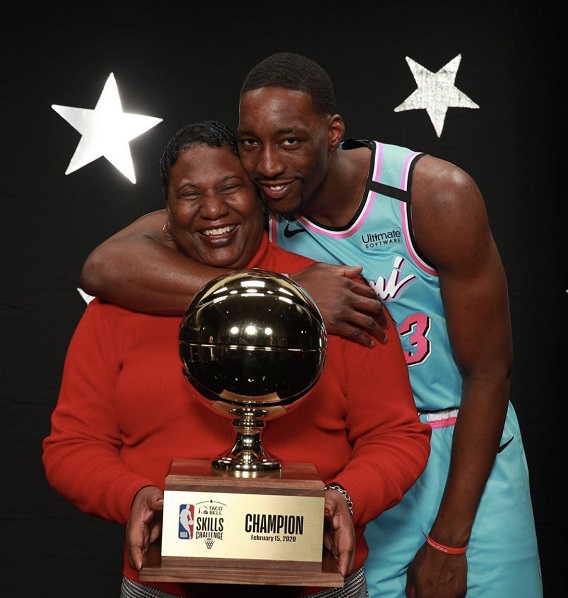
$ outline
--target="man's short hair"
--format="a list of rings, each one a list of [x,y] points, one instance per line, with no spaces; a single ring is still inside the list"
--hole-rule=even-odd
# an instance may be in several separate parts
[[[331,115],[337,112],[335,95],[332,82],[326,71],[317,63],[311,59],[295,53],[287,52],[273,54],[260,62],[249,71],[241,88],[241,94],[256,89],[268,87],[278,87],[306,93],[311,96],[314,110],[321,115]]]

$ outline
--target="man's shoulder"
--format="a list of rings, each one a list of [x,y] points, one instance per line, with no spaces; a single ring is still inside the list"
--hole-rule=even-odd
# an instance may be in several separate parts
[[[424,154],[416,164],[414,171],[414,179],[420,179],[431,184],[448,186],[457,190],[465,190],[468,186],[475,185],[474,181],[468,173],[456,164],[435,156]]]
[[[354,149],[362,147],[366,147],[372,150],[378,147],[384,151],[393,152],[400,152],[417,153],[422,154],[423,152],[400,144],[377,140],[361,138],[350,138],[344,140],[341,145],[341,148],[347,150]]]

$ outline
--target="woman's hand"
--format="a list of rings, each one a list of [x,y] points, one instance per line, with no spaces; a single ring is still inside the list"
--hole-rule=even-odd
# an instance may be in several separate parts
[[[137,493],[133,501],[129,519],[126,529],[126,539],[130,564],[134,568],[139,571],[142,567],[145,555],[150,545],[159,538],[162,527],[163,497],[163,491],[155,486],[145,486]]]
[[[336,490],[331,489],[325,491],[324,524],[324,536],[323,543],[325,548],[330,551],[337,563],[341,574],[345,577],[353,572],[355,557],[355,532],[350,511],[346,500],[344,496]]]

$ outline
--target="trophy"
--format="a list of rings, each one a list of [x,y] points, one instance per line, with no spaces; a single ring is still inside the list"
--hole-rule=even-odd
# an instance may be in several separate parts
[[[295,407],[319,378],[325,363],[327,340],[323,319],[317,307],[301,287],[288,278],[261,270],[248,270],[221,277],[205,286],[187,309],[179,333],[179,348],[185,375],[208,404],[222,415],[232,419],[237,439],[229,452],[213,461],[213,468],[243,472],[267,472],[281,469],[282,463],[262,446],[260,435],[266,421],[283,415]]]
[[[327,335],[321,312],[302,287],[286,276],[259,269],[246,269],[220,276],[204,286],[186,309],[179,331],[179,349],[183,374],[198,392],[199,400],[220,416],[232,421],[235,437],[234,443],[223,453],[208,460],[174,459],[166,479],[160,556],[150,553],[140,573],[140,580],[323,586],[334,587],[343,586],[343,579],[330,555],[323,548],[324,486],[313,463],[284,463],[262,443],[262,431],[273,419],[282,417],[301,404],[322,373],[326,359]]]

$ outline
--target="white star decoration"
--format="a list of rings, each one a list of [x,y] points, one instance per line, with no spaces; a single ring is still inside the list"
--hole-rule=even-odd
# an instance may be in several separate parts
[[[461,60],[461,53],[435,73],[430,71],[410,58],[405,57],[418,87],[405,101],[394,109],[395,112],[417,109],[426,109],[439,138],[442,133],[448,107],[472,108],[480,107],[466,95],[455,87],[454,83]]]
[[[82,136],[68,167],[65,174],[70,174],[102,156],[106,158],[123,174],[133,183],[136,182],[133,163],[130,151],[129,141],[137,137],[162,121],[158,118],[127,113],[123,112],[115,79],[112,72],[108,78],[94,110],[56,105],[52,105],[53,109],[78,131]]]
[[[81,289],[82,288],[77,287],[77,290],[80,295],[87,304],[91,302],[95,297],[86,293],[86,292]]]

